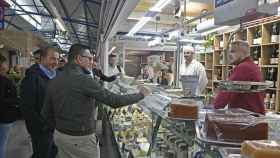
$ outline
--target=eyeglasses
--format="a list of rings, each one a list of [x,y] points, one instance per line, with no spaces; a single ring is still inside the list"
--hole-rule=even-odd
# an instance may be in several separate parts
[[[93,57],[91,56],[85,56],[81,55],[81,57],[84,57],[91,61],[93,60]]]

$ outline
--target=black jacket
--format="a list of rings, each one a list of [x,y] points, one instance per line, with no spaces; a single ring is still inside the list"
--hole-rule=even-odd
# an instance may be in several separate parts
[[[21,102],[21,107],[24,119],[26,120],[26,123],[27,129],[29,133],[41,133],[46,127],[45,121],[43,119],[40,114],[44,102],[45,94],[46,90],[49,79],[40,68],[38,64],[33,64],[26,72],[25,78],[22,81],[20,90]]]
[[[17,92],[16,87],[12,80],[9,79],[5,76],[0,75],[0,123],[9,123],[14,121],[17,120],[20,114],[19,108],[18,106],[19,100],[17,96]]]

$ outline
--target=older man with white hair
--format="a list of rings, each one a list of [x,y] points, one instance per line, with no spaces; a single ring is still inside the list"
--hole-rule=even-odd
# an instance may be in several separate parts
[[[185,62],[181,65],[180,70],[180,75],[196,76],[198,79],[198,85],[195,94],[197,95],[201,95],[205,88],[206,88],[208,81],[206,73],[205,68],[201,63],[194,58],[195,53],[195,49],[193,47],[189,46],[185,46],[183,49]]]
[[[228,80],[233,81],[244,81],[259,82],[263,81],[261,72],[259,67],[255,64],[250,56],[250,51],[248,43],[244,41],[239,40],[231,43],[228,58],[230,64],[236,65],[229,76]],[[229,108],[240,108],[248,110],[256,113],[265,114],[264,101],[264,94],[260,92],[254,93],[244,93],[228,92],[224,92],[220,91],[217,95],[213,102],[213,104],[216,109],[223,108],[228,105]]]

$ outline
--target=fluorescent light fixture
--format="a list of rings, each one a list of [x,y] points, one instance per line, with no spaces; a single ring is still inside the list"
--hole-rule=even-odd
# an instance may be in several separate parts
[[[142,36],[143,39],[147,40],[151,39],[151,36]]]
[[[55,22],[64,33],[66,30],[62,23],[61,23],[59,19],[55,18],[57,19],[54,19]]]
[[[129,32],[127,35],[128,36],[132,36],[142,28],[152,17],[151,16],[145,17],[145,16],[141,18],[133,27]],[[161,12],[161,10],[172,0],[159,0],[153,7],[149,9],[149,11],[160,12]],[[152,15],[154,16],[157,14]]]
[[[168,41],[169,40],[170,40],[174,37],[178,37],[179,32],[180,31],[176,30],[169,33]]]
[[[170,3],[171,0],[159,0],[153,7],[148,10],[152,11],[161,12],[162,9],[169,3]]]
[[[156,37],[156,38],[148,43],[148,46],[151,47],[158,45],[161,43],[161,38],[160,37]]]
[[[151,18],[152,17],[142,17],[134,26],[129,32],[127,35],[128,36],[132,36],[144,26]]]
[[[215,32],[227,29],[230,27],[228,26],[220,26],[222,27],[218,27],[214,29],[207,31],[201,33],[202,36],[205,36],[214,32]]]

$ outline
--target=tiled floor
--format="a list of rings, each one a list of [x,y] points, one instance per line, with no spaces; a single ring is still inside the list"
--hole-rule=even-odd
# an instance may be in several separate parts
[[[7,149],[7,158],[30,158],[30,156],[32,152],[30,142],[30,138],[29,140],[28,134],[26,130],[24,121],[19,121],[15,122],[10,132]]]
[[[24,121],[18,121],[16,122],[15,122],[10,132],[7,149],[7,157],[5,158],[30,158],[32,153],[32,147],[30,143],[30,139],[28,136],[27,130],[26,130]],[[110,141],[112,137],[112,132],[111,134],[110,130],[104,130],[103,141],[105,142],[101,143],[104,145],[101,148],[101,157],[108,158],[106,157],[114,158],[118,158],[118,157],[112,150],[111,146],[113,146],[111,141]]]

